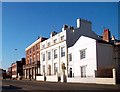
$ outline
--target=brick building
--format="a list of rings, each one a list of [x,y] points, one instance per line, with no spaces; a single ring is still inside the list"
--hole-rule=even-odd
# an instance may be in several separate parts
[[[37,40],[25,49],[26,53],[26,63],[23,68],[24,70],[24,76],[25,78],[29,78],[29,75],[32,75],[32,79],[36,79],[36,75],[40,74],[40,42],[41,42],[47,39],[48,38],[39,37]]]
[[[12,63],[11,68],[12,66],[12,78],[18,78],[19,76],[23,76],[23,66],[25,63],[25,58],[23,58],[19,61],[14,62],[16,63]]]
[[[11,79],[12,75],[12,67],[9,67],[7,73],[7,77],[10,77]]]
[[[119,42],[115,44],[115,50],[114,48],[115,52],[114,50],[115,54],[115,58],[113,59],[115,59],[116,67],[116,73],[117,71],[116,76],[116,82],[119,83],[120,83],[120,42]]]
[[[6,77],[6,70],[5,70],[1,68],[0,69],[0,79],[5,79]]]

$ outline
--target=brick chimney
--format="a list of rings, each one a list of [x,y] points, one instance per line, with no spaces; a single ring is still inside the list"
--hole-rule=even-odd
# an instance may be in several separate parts
[[[109,30],[110,29],[104,29],[103,36],[103,40],[107,42],[110,42],[110,38],[111,34]]]

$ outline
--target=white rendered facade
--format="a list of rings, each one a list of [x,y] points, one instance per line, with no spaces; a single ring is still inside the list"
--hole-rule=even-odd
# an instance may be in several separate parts
[[[69,48],[68,49],[68,57],[69,59],[69,55],[72,54],[72,58],[71,62],[68,58],[68,68],[69,66],[68,72],[70,75],[70,67],[72,70],[72,77],[77,76],[82,77],[81,73],[82,74],[81,68],[83,67],[85,68],[85,72],[84,70],[82,71],[86,73],[85,74],[85,76],[92,77],[94,77],[95,76],[94,71],[95,70],[97,69],[96,58],[97,60],[96,55],[96,40],[83,36],[81,36],[79,40],[74,44],[75,45]],[[84,55],[85,53],[85,57],[81,58],[80,55],[81,52],[79,51],[82,51],[83,50],[85,51]]]
[[[112,70],[115,66],[114,61],[114,47],[113,45],[100,42],[99,43],[96,39],[88,38],[90,37],[81,36],[77,42],[72,47],[68,48],[68,57],[69,59],[69,55],[72,54],[72,60],[69,60],[68,58],[68,75],[72,77],[86,78],[87,77],[95,78],[96,76],[95,70],[96,71],[98,71],[98,69],[108,69],[112,71]],[[84,51],[84,53],[82,52],[81,54],[81,51]],[[71,73],[70,75],[70,71],[72,71]],[[106,75],[107,77],[107,72]],[[104,72],[106,72],[105,70]]]
[[[67,62],[66,64],[67,59],[67,55],[66,50],[67,50],[66,39],[66,31],[64,31],[60,33],[55,35],[55,36],[52,37],[47,40],[46,40],[40,44],[40,48],[41,48],[40,54],[41,66],[40,65],[41,69],[41,74],[45,73],[47,75],[53,75],[57,73],[61,73],[61,67],[62,63],[65,63],[66,67],[67,65],[66,66]],[[62,54],[61,49],[64,49],[63,53],[64,53],[63,57],[61,54]],[[63,37],[63,39],[60,38]],[[57,68],[57,70],[54,69]],[[55,41],[56,39],[56,43]]]

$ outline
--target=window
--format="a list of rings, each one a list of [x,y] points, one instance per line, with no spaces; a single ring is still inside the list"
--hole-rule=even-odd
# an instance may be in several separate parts
[[[50,46],[50,42],[48,42],[48,46]]]
[[[45,65],[43,65],[43,73],[45,73]]]
[[[34,54],[34,61],[36,61],[36,58]]]
[[[61,41],[65,40],[64,39],[64,36],[65,35],[61,36]]]
[[[36,55],[36,62],[38,58],[38,55]]]
[[[65,56],[65,47],[61,47],[61,57]]]
[[[26,63],[30,63],[30,59],[28,57],[28,62]]]
[[[81,77],[86,77],[86,66],[82,66],[80,67],[81,69]]]
[[[32,56],[29,61],[29,64],[33,63],[32,62]]]
[[[54,59],[57,58],[57,49],[55,49],[54,52]]]
[[[54,63],[54,74],[56,74],[58,70],[57,71],[58,68],[57,63]]]
[[[42,48],[44,49],[45,48],[45,44],[41,46],[43,47]]]
[[[51,75],[51,65],[48,65],[48,75]]]
[[[51,52],[48,52],[48,60],[52,59],[51,58]]]
[[[80,50],[80,59],[82,59],[86,58],[86,49],[82,49],[84,50]]]
[[[38,49],[38,45],[36,43],[36,51]]]
[[[58,42],[57,41],[57,39],[54,39],[54,43]]]
[[[33,51],[35,51],[35,47],[33,45]]]
[[[72,53],[70,53],[69,55],[68,53],[68,58],[69,62],[72,61]]]
[[[30,48],[30,54],[32,52]]]
[[[37,55],[36,60],[39,61],[39,53],[37,53]]]
[[[43,54],[43,61],[45,61],[45,54]]]

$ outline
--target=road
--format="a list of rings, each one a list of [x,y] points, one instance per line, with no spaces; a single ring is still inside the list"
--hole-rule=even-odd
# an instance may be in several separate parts
[[[3,92],[7,92],[8,90],[12,92],[15,90],[15,92],[19,90],[24,92],[27,91],[33,91],[35,90],[40,92],[40,90],[44,90],[42,91],[49,90],[47,91],[52,90],[52,91],[56,90],[59,90],[64,91],[64,90],[68,91],[72,90],[76,91],[74,90],[89,90],[87,91],[94,90],[102,90],[100,91],[107,90],[112,90],[112,92],[113,92],[117,91],[120,87],[120,85],[106,85],[90,84],[74,83],[63,83],[57,82],[59,83],[51,82],[45,82],[37,81],[21,80],[2,80],[2,90]]]

